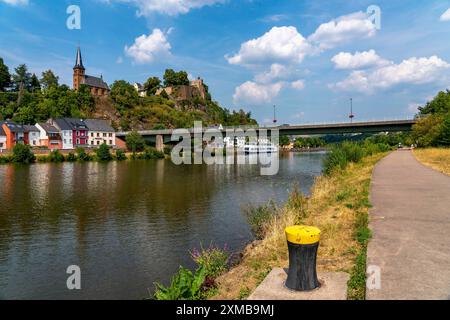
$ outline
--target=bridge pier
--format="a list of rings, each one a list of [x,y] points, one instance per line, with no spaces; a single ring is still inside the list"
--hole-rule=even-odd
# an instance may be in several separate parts
[[[163,135],[156,135],[156,150],[160,152],[164,152],[164,144]]]

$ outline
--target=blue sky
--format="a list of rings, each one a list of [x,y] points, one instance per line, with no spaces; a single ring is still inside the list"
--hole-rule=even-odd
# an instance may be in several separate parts
[[[273,105],[277,105],[277,115],[280,123],[300,123],[338,121],[346,121],[349,111],[349,98],[353,98],[356,117],[361,120],[411,117],[418,106],[423,104],[439,91],[450,86],[450,1],[400,1],[232,0],[83,0],[79,1],[21,0],[0,0],[0,53],[11,70],[19,64],[26,63],[32,72],[39,74],[44,70],[53,69],[63,83],[70,85],[76,47],[80,43],[87,74],[102,75],[109,84],[121,78],[131,82],[143,82],[150,76],[161,76],[166,68],[184,69],[193,77],[201,76],[209,86],[214,98],[223,106],[232,109],[245,108],[261,123],[270,122],[273,114]],[[67,9],[71,5],[78,5],[81,10],[81,30],[70,30],[66,27]],[[370,4],[381,8],[381,26],[376,25],[366,12]]]

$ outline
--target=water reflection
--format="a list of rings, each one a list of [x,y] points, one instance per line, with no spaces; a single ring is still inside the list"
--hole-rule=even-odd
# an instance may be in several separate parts
[[[27,166],[3,165],[0,169],[0,298],[29,298],[63,298],[138,299],[145,296],[155,281],[166,282],[180,265],[192,266],[187,251],[212,241],[220,245],[228,244],[233,250],[239,250],[252,238],[241,209],[250,204],[261,204],[271,199],[283,202],[294,184],[298,184],[306,193],[312,184],[315,176],[320,174],[322,154],[300,155],[288,154],[281,159],[279,173],[275,176],[260,176],[259,167],[254,165],[176,166],[169,161],[134,161],[130,162],[42,164]],[[66,290],[66,267],[73,264],[80,265],[82,272],[82,290],[74,292]]]

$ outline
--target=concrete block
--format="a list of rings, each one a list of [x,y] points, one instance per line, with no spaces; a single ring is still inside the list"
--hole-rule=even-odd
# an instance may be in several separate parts
[[[286,269],[278,268],[274,268],[265,279],[250,296],[248,300],[347,300],[347,283],[350,277],[349,274],[342,272],[322,273],[318,273],[319,282],[321,283],[321,287],[312,291],[306,292],[299,292],[288,289],[285,285],[287,277]]]

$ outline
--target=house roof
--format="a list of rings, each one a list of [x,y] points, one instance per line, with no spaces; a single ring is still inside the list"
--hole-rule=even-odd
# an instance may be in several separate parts
[[[17,124],[16,123],[7,121],[7,122],[4,123],[9,129],[11,132],[16,133],[24,132],[26,131],[23,125]]]
[[[36,126],[32,125],[25,125],[23,126],[26,133],[27,132],[39,132],[39,130]]]
[[[60,130],[72,130],[72,127],[66,122],[64,118],[56,118],[58,119],[54,119],[53,122]]]
[[[87,126],[90,131],[94,131],[111,132],[115,132],[115,131],[111,126],[109,121],[108,120],[90,119],[86,119],[85,122]]]
[[[43,128],[46,133],[59,133],[59,130],[57,128],[50,124],[46,123],[38,123],[39,126]]]
[[[85,75],[84,80],[84,84],[85,84],[91,87],[95,87],[104,89],[109,90],[109,89],[108,85],[104,81],[102,77],[100,77],[100,78],[87,75]]]
[[[88,129],[84,120],[83,119],[69,118],[59,118],[53,120],[56,125],[61,129],[59,130],[73,130],[84,129]]]

